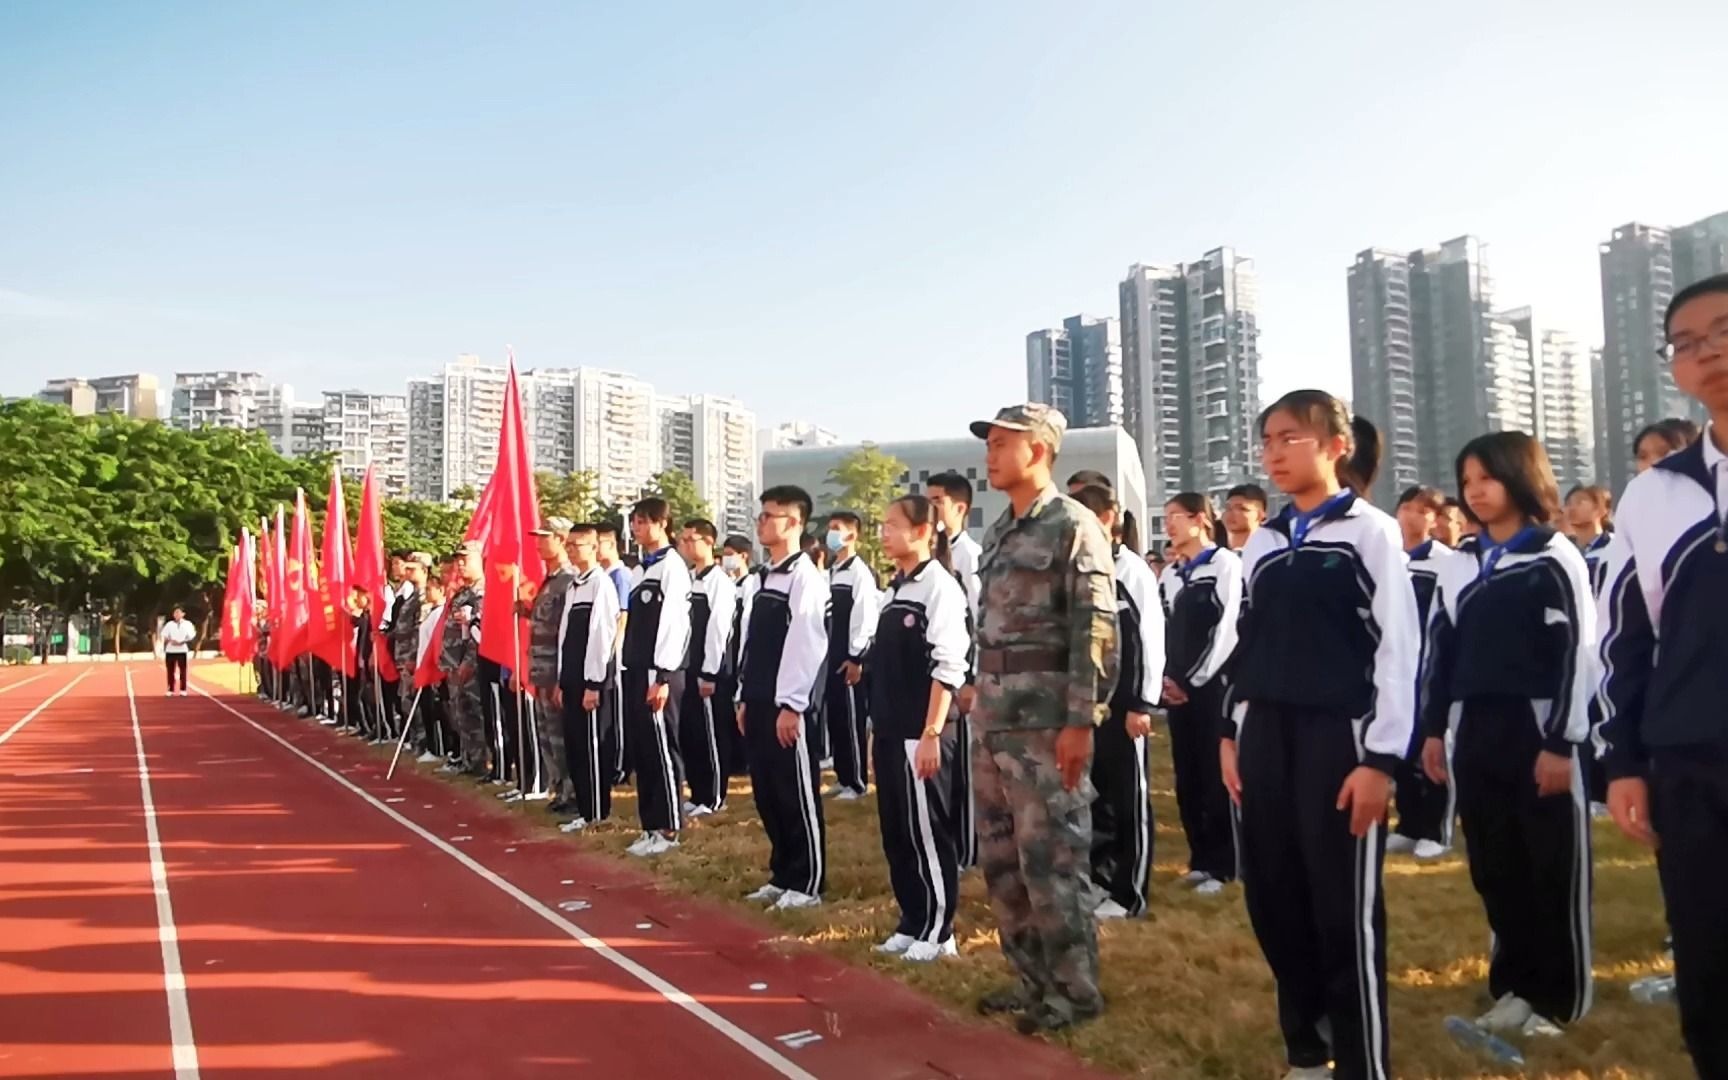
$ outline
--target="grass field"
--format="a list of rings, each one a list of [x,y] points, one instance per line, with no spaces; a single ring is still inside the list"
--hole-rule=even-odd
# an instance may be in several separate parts
[[[1484,1008],[1488,930],[1462,857],[1420,864],[1406,856],[1389,858],[1385,869],[1393,1068],[1399,1078],[1528,1077],[1644,1077],[1674,1080],[1692,1075],[1672,1007],[1641,1007],[1627,993],[1631,980],[1667,969],[1660,947],[1665,932],[1653,860],[1604,822],[1596,824],[1595,1008],[1561,1040],[1526,1045],[1527,1070],[1515,1073],[1457,1047],[1440,1026],[1447,1014],[1476,1015]],[[1238,885],[1213,898],[1195,897],[1175,881],[1186,869],[1186,849],[1176,817],[1167,743],[1160,729],[1152,738],[1155,851],[1151,918],[1101,927],[1102,979],[1110,1010],[1103,1019],[1056,1040],[1093,1065],[1138,1077],[1263,1077],[1281,1076],[1284,1060],[1275,1022],[1271,980],[1249,926]],[[755,915],[783,928],[787,937],[892,975],[968,1015],[975,997],[1009,978],[977,872],[962,879],[962,906],[956,924],[961,956],[937,965],[909,965],[870,952],[897,922],[871,799],[825,805],[829,830],[827,902],[817,910]],[[670,887],[743,910],[757,910],[739,898],[765,880],[767,847],[744,783],[734,783],[727,812],[690,827],[680,850],[649,865]],[[612,821],[567,842],[627,859],[622,849],[636,836],[634,798],[627,789],[619,791]],[[518,813],[559,837],[538,804],[511,809],[497,802],[496,813]],[[233,686],[232,666],[210,664],[198,676]]]

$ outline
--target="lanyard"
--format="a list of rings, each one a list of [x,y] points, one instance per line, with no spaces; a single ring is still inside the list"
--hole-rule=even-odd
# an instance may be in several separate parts
[[[1193,573],[1211,561],[1218,549],[1216,546],[1208,546],[1195,556],[1178,566],[1178,573],[1184,585],[1189,583]]]
[[[1482,549],[1481,564],[1477,580],[1481,581],[1491,575],[1501,558],[1509,548],[1519,544],[1537,531],[1534,526],[1525,526],[1504,543],[1488,545]]]
[[[1324,518],[1333,510],[1353,498],[1355,494],[1347,488],[1333,495],[1313,510],[1305,513],[1297,513],[1292,520],[1290,536],[1290,545],[1292,549],[1299,548],[1306,538],[1313,525]]]

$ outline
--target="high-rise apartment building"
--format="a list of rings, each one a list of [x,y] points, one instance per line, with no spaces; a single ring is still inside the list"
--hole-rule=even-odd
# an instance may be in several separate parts
[[[409,378],[407,386],[408,430],[408,493],[411,498],[429,501],[444,501],[449,493],[445,483],[444,456],[445,429],[444,382],[442,376]]]
[[[214,372],[182,372],[176,374],[171,394],[170,421],[174,427],[188,430],[203,427],[222,427],[248,429],[256,427],[260,396],[265,390],[262,376],[255,372],[218,371]]]
[[[65,378],[50,380],[37,396],[39,400],[65,405],[76,415],[92,415],[100,413],[115,413],[136,419],[153,420],[159,418],[158,381],[154,375],[140,373],[91,379]]]
[[[1077,315],[1066,319],[1060,327],[1035,331],[1027,336],[1027,372],[1029,400],[1047,403],[1063,412],[1071,427],[1123,426],[1125,418],[1121,342],[1117,319]]]
[[[1539,325],[1530,308],[1521,308],[1496,315],[1497,345],[1505,327],[1517,336],[1520,361],[1525,351],[1529,356],[1533,395],[1529,417],[1518,416],[1504,420],[1499,427],[1527,431],[1543,443],[1562,492],[1574,485],[1592,483],[1595,473],[1594,446],[1594,418],[1589,355],[1571,334]]]
[[[580,367],[574,371],[574,469],[594,473],[598,495],[606,505],[622,507],[638,499],[656,472],[660,458],[658,440],[660,433],[653,386],[629,374]]]
[[[1378,427],[1382,441],[1381,467],[1373,491],[1373,501],[1383,507],[1393,506],[1398,494],[1421,480],[1423,463],[1420,450],[1422,437],[1411,302],[1410,260],[1406,254],[1371,248],[1359,254],[1348,273],[1348,299],[1351,327],[1352,407]]]
[[[1663,324],[1666,308],[1676,292],[1697,281],[1728,270],[1728,211],[1671,229],[1634,222],[1618,227],[1599,248],[1604,326],[1604,339],[1600,393],[1603,409],[1598,454],[1601,480],[1618,493],[1633,474],[1633,443],[1640,429],[1663,418],[1679,416],[1703,420],[1702,408],[1679,392],[1660,353],[1665,341]]]
[[[357,480],[363,477],[368,467],[373,467],[381,496],[401,499],[408,491],[408,401],[403,395],[378,395],[350,390],[324,392],[321,413],[322,450],[338,455],[339,467],[344,475]]]
[[[758,462],[755,414],[736,399],[711,395],[692,395],[688,400],[692,454],[692,478],[700,495],[710,506],[721,533],[740,533],[752,537],[757,510]]]
[[[1148,507],[1159,507],[1180,490],[1195,489],[1220,498],[1232,485],[1261,476],[1256,425],[1260,407],[1257,284],[1253,263],[1230,248],[1218,248],[1192,263],[1177,266],[1133,265],[1119,287],[1123,388],[1123,423],[1141,449],[1148,490]]]

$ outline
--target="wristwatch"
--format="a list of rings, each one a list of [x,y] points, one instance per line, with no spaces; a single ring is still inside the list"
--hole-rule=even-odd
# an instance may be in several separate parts
[[[928,726],[921,732],[921,738],[939,739],[942,733],[943,728],[938,726]]]

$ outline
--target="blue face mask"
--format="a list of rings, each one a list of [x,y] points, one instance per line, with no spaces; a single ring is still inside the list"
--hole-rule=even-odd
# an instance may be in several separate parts
[[[846,542],[842,533],[837,530],[830,530],[826,535],[826,546],[830,552],[839,553],[845,546]]]

